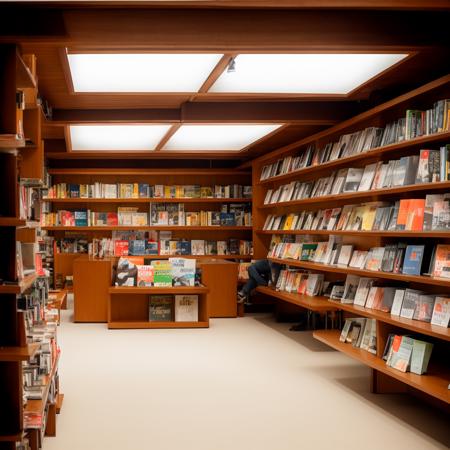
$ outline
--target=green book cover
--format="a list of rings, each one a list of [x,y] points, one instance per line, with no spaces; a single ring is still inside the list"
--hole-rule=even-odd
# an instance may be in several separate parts
[[[172,287],[172,266],[170,262],[166,260],[158,260],[151,263],[154,268],[154,280],[153,282],[155,287]]]
[[[154,295],[150,296],[149,305],[149,321],[164,322],[168,322],[173,321],[173,295]]]
[[[414,339],[411,359],[410,371],[419,375],[420,375],[426,372],[434,344]]]

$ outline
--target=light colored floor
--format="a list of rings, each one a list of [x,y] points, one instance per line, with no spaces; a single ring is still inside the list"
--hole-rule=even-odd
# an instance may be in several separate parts
[[[445,449],[450,442],[448,416],[427,408],[410,397],[373,395],[368,392],[368,369],[314,340],[309,332],[288,332],[289,324],[276,324],[270,316],[260,315],[236,319],[213,320],[209,330],[107,330],[105,324],[72,324],[67,310],[59,335],[62,356],[60,362],[61,387],[65,395],[64,405],[57,423],[57,437],[45,439],[44,450],[260,450],[383,449],[410,450]]]

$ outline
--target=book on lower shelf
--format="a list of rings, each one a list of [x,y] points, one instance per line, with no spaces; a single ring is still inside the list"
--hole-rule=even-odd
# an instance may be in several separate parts
[[[175,295],[175,322],[198,322],[199,318],[198,319],[199,303],[198,295]]]
[[[174,314],[174,302],[173,295],[151,295],[149,299],[149,321],[154,322],[172,322]]]

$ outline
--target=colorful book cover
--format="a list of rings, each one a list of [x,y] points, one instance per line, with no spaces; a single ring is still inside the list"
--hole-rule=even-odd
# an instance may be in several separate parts
[[[432,275],[434,277],[446,278],[450,278],[450,245],[437,245],[436,248],[434,263],[434,269]]]
[[[152,286],[154,277],[154,268],[150,265],[137,265],[137,286],[140,287],[148,287]]]
[[[173,321],[173,295],[151,295],[149,302],[149,321],[156,322],[169,322]]]
[[[164,260],[156,260],[151,263],[154,268],[154,286],[161,287],[172,287],[172,266],[170,261]]]
[[[115,240],[114,243],[114,255],[117,256],[128,256],[129,246],[129,241],[125,240]]]
[[[403,265],[402,272],[403,274],[414,275],[421,275],[421,270],[422,262],[424,254],[425,247],[422,245],[408,245],[406,249]]]

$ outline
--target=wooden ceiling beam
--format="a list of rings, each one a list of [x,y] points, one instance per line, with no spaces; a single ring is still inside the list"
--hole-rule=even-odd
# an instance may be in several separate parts
[[[55,125],[65,125],[73,123],[99,123],[103,122],[114,123],[193,123],[285,123],[309,125],[331,125],[360,111],[362,103],[350,102],[339,102],[339,108],[330,108],[330,104],[326,102],[318,102],[306,101],[304,102],[189,102],[182,105],[181,109],[57,109],[53,109],[53,118],[50,124]]]
[[[366,10],[286,9],[166,9],[101,8],[41,9],[31,6],[25,15],[26,6],[1,7],[2,25],[0,32],[0,39],[7,40],[12,37],[21,37],[22,42],[53,41],[57,36],[61,45],[118,49],[145,49],[155,51],[216,51],[226,53],[252,51],[283,51],[350,50],[417,49],[435,45],[445,46],[449,39],[447,29],[450,11],[398,11],[386,9]],[[31,17],[35,23],[39,24],[37,17],[41,17],[47,27],[33,26],[25,28],[17,17]],[[48,20],[46,13],[52,13],[55,19]]]

